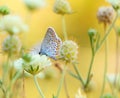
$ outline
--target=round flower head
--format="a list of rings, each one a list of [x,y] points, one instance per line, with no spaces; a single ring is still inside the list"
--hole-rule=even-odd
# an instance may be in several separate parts
[[[116,11],[120,9],[120,0],[105,0],[110,3]]]
[[[17,62],[13,64],[17,64],[18,61],[19,65],[19,66],[23,66],[24,70],[33,75],[35,75],[42,71],[44,68],[50,66],[51,64],[50,60],[46,57],[48,56],[43,55],[35,54],[37,55],[35,55],[27,54],[23,55],[23,57],[15,61]]]
[[[72,12],[69,2],[66,0],[56,0],[55,4],[54,5],[53,11],[58,14],[64,15],[65,14],[71,14]]]
[[[10,12],[11,11],[7,8],[9,7],[4,6],[0,6],[0,14],[5,15],[9,14]]]
[[[7,53],[16,53],[20,51],[21,47],[21,43],[18,37],[16,36],[9,36],[6,38],[5,39],[2,44],[2,50]]]
[[[7,31],[10,35],[17,34],[22,32],[26,32],[28,29],[27,25],[24,24],[22,20],[19,16],[11,15],[8,15],[4,16],[4,17],[0,19],[0,30],[2,30]]]
[[[78,51],[78,47],[76,43],[70,40],[65,40],[67,41],[64,41],[61,47],[60,52],[60,58],[65,61],[67,62],[71,62],[72,63],[76,62]]]
[[[97,16],[98,19],[100,23],[101,22],[105,24],[108,24],[112,22],[114,15],[114,11],[112,7],[101,7],[98,9]]]
[[[24,0],[25,5],[26,5],[29,10],[34,10],[45,6],[46,4],[45,0]]]

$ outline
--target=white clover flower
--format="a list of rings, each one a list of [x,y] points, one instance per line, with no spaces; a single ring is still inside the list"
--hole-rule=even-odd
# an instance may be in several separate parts
[[[23,67],[25,71],[33,75],[35,75],[42,71],[43,70],[45,69],[43,68],[50,66],[51,65],[51,61],[46,57],[48,56],[43,55],[35,54],[37,55],[26,54],[24,55],[23,56],[23,57],[15,61],[15,63],[14,63],[16,67],[21,68]]]
[[[76,95],[75,94],[75,98],[87,98],[85,94],[84,95],[82,94],[80,89],[78,89],[78,91]]]
[[[98,21],[103,23],[108,24],[112,22],[114,15],[114,11],[112,7],[109,7],[103,6],[99,8],[97,14]]]
[[[78,51],[78,47],[76,43],[70,40],[65,40],[67,41],[64,41],[61,47],[60,52],[60,58],[65,61],[71,63],[69,62],[73,63],[76,62],[77,58]]]
[[[46,4],[45,0],[24,0],[25,5],[29,8],[27,9],[33,10],[44,7]]]
[[[0,30],[2,30],[6,31],[11,35],[20,33],[25,32],[28,30],[28,26],[27,25],[23,23],[22,19],[18,16],[14,15],[7,15],[3,17],[0,19]]]
[[[16,36],[7,36],[9,37],[5,38],[2,44],[2,48],[3,52],[8,53],[18,53],[20,51],[21,47],[21,43],[18,37]]]
[[[119,10],[120,8],[120,0],[105,0],[108,2],[112,5],[115,10]]]
[[[68,1],[66,0],[56,0],[55,5],[54,3],[53,11],[58,14],[64,15],[65,14],[71,14],[72,12],[71,7]]]

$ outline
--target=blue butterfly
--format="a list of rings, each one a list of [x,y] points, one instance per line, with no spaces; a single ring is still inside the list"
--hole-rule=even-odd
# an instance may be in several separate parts
[[[59,51],[62,44],[62,41],[61,40],[57,35],[55,31],[52,27],[49,27],[47,30],[46,34],[41,44],[40,44],[36,47],[33,49],[34,50],[30,52],[33,54],[38,54],[38,53],[42,55],[45,55],[52,58],[56,60],[59,55]]]

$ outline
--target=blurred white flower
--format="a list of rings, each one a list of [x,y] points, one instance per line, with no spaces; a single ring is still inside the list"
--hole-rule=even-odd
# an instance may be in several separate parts
[[[33,75],[35,75],[42,71],[43,70],[45,69],[43,68],[50,66],[51,65],[51,61],[46,57],[48,56],[43,55],[35,54],[37,55],[26,54],[21,58],[19,59],[14,62],[14,67],[15,65],[17,69],[22,68],[23,67],[25,71]]]
[[[112,5],[115,10],[116,10],[120,9],[120,0],[105,0],[108,2]]]
[[[114,15],[114,11],[112,7],[103,6],[99,8],[97,14],[98,21],[102,23],[108,24],[112,22]]]
[[[20,17],[15,15],[7,15],[3,17],[0,19],[0,30],[2,30],[6,31],[11,35],[20,33],[28,31],[28,26],[25,24],[24,23]]]
[[[19,59],[13,62],[15,63],[13,64],[15,69],[20,71],[24,68],[22,67],[23,63],[23,59],[21,58]]]
[[[75,94],[75,98],[87,98],[85,94],[82,94],[80,89],[78,89],[78,91],[76,95]]]
[[[25,5],[29,8],[27,9],[33,10],[44,7],[46,4],[45,0],[24,0]]]
[[[78,47],[76,43],[71,40],[68,40],[64,41],[61,47],[60,52],[60,58],[63,60],[67,62],[72,63],[76,62],[77,58],[78,51]]]
[[[107,77],[108,82],[112,85],[110,86],[117,87],[119,90],[120,88],[120,74],[117,74],[117,75],[113,73],[114,74],[108,74]]]
[[[7,53],[11,53],[9,54],[14,53],[18,53],[20,51],[21,47],[22,46],[20,41],[18,37],[16,36],[7,36],[9,37],[5,38],[2,44],[2,48],[3,52]]]

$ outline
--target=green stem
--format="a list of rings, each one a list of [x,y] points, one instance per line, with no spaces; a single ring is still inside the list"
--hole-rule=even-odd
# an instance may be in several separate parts
[[[87,87],[90,81],[90,77],[93,64],[95,56],[96,55],[92,55],[92,59],[91,60],[89,69],[87,77],[87,80],[84,86],[84,88],[88,88]]]
[[[68,91],[67,82],[66,81],[66,77],[64,77],[64,85],[66,96],[68,98],[70,98]]]
[[[66,29],[65,17],[66,16],[62,15],[62,24],[63,34],[66,41],[68,39]]]
[[[84,85],[84,82],[82,78],[76,65],[74,63],[73,66],[77,74],[79,80],[81,81],[82,85]]]
[[[102,88],[100,98],[102,97],[104,92],[106,81],[106,76],[108,63],[108,43],[106,39],[105,44],[105,62],[104,75]],[[104,25],[104,33],[106,30],[106,25]]]
[[[34,76],[34,82],[39,93],[42,97],[42,98],[46,98],[45,97],[38,83],[37,78],[38,77]]]
[[[106,31],[106,33],[104,37],[99,45],[99,47],[95,50],[98,51],[103,44],[107,38],[110,32],[114,26],[116,21],[118,17],[118,13],[117,12],[115,18],[110,26]]]
[[[78,76],[73,73],[70,71],[67,72],[73,77],[79,80],[80,80],[80,83],[81,81]]]
[[[92,58],[90,64],[88,73],[87,80],[84,86],[84,88],[88,88],[87,87],[91,79],[90,75],[91,77],[91,72],[94,61],[96,51],[93,49],[95,49],[94,46],[94,42],[92,37],[90,35],[90,42],[92,54]]]
[[[60,93],[60,91],[62,87],[64,80],[66,69],[67,67],[66,64],[63,70],[62,75],[58,88],[57,93],[55,97],[56,98],[58,98]]]
[[[8,73],[9,69],[10,56],[11,55],[8,55],[7,60],[5,65],[3,65],[3,73],[2,80],[4,83],[7,78]]]
[[[23,86],[23,93],[22,98],[25,98],[25,77],[24,73],[25,75],[24,71],[24,69],[22,75],[24,76],[22,77],[23,81],[22,88]]]
[[[11,80],[7,90],[8,92],[10,90],[12,86],[15,82],[20,76],[20,72],[16,72],[16,73],[12,80]]]
[[[116,34],[116,65],[115,72],[116,76],[115,74],[115,79],[114,83],[116,87],[117,78],[119,70],[119,36],[120,35]],[[117,32],[116,31],[116,33],[117,33]]]

